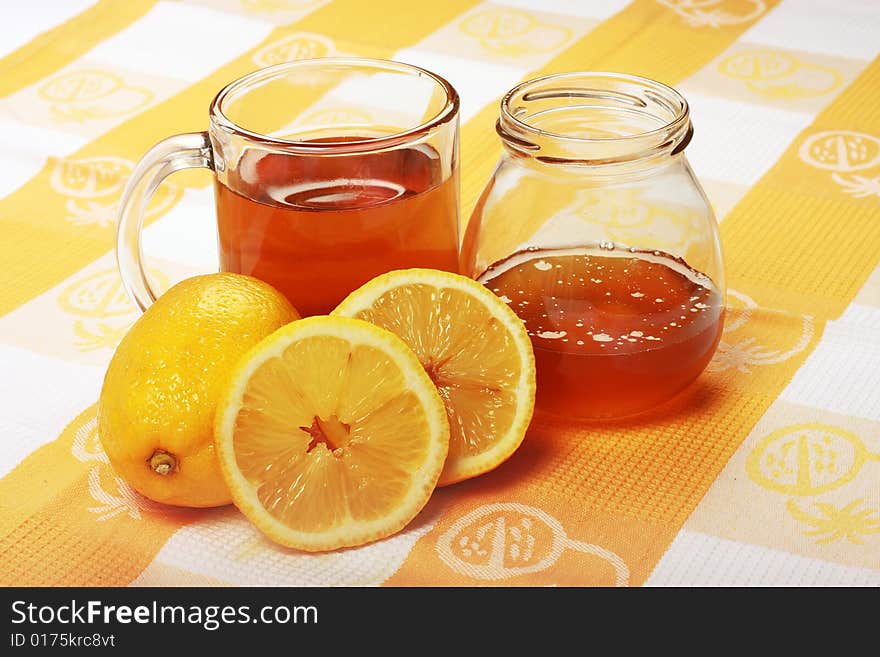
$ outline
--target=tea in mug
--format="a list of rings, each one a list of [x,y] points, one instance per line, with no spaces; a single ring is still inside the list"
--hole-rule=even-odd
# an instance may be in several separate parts
[[[221,265],[222,270],[248,274],[268,282],[285,294],[303,316],[328,313],[349,293],[376,276],[389,270],[422,267],[458,272],[458,219],[457,174],[443,173],[439,154],[428,145],[420,144],[393,150],[340,155],[308,155],[262,152],[249,163],[247,152],[238,167],[230,173],[229,186],[215,181]],[[340,141],[354,141],[361,138],[351,137]]]

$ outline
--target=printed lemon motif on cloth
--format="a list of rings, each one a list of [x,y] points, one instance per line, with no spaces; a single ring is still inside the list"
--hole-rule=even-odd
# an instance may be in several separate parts
[[[702,249],[705,242],[703,227],[704,218],[700,211],[682,204],[656,202],[644,197],[637,189],[609,189],[607,193],[583,192],[579,194],[579,205],[576,211],[579,216],[604,226],[606,232],[603,238],[625,246],[638,246],[646,234],[651,235],[653,246],[668,253],[687,254],[689,249]]]
[[[50,187],[57,193],[67,197],[65,204],[68,221],[75,225],[92,225],[102,228],[115,227],[119,199],[135,165],[131,161],[113,156],[100,156],[77,159],[57,159],[50,177]],[[182,198],[183,188],[169,183],[163,183],[155,192],[147,206],[146,218],[151,219],[160,216],[172,208]]]
[[[526,54],[554,51],[571,38],[571,32],[563,27],[541,23],[528,13],[504,9],[489,9],[469,17],[460,24],[460,29],[464,34],[476,38],[485,49],[502,56],[515,57]]]
[[[97,522],[104,522],[123,514],[133,520],[142,520],[145,512],[159,511],[162,507],[141,495],[115,474],[100,441],[97,416],[91,413],[84,421],[75,426],[70,452],[75,459],[89,465],[87,490],[93,504],[86,509],[94,515]]]
[[[880,533],[880,510],[863,507],[864,499],[857,499],[839,508],[827,502],[816,502],[812,504],[820,515],[811,515],[796,503],[795,497],[813,497],[841,487],[857,477],[868,460],[880,461],[880,454],[869,452],[862,440],[853,433],[834,426],[817,423],[808,423],[784,427],[771,433],[761,440],[749,455],[746,464],[747,473],[755,483],[769,490],[793,497],[787,501],[786,507],[794,519],[811,527],[805,535],[817,537],[816,543],[829,543],[842,539],[861,545],[866,535]]]
[[[880,472],[880,422],[857,418],[777,399],[734,454],[685,525],[685,529],[750,545],[765,546],[775,553],[789,553],[844,566],[872,569],[880,568],[880,493],[876,485]]]
[[[443,32],[446,37],[442,43],[438,35],[432,36],[424,45],[441,49],[463,56],[483,58],[513,66],[540,66],[550,56],[571,44],[576,37],[588,30],[592,22],[582,18],[568,17],[538,10],[543,8],[536,6],[535,11],[528,11],[484,3],[463,16]]]
[[[61,308],[70,313],[85,317],[102,318],[132,315],[135,309],[123,288],[117,271],[112,269],[99,272],[73,284],[62,291],[58,298],[58,303]]]
[[[437,539],[436,550],[441,560],[455,572],[480,580],[501,580],[528,573],[541,572],[552,566],[564,551],[568,549],[596,556],[608,562],[615,570],[615,586],[626,586],[629,581],[629,568],[619,556],[603,547],[569,538],[559,520],[539,508],[518,503],[507,502],[484,505],[460,517]]]
[[[97,504],[88,508],[89,512],[96,514],[96,521],[101,522],[109,520],[124,513],[133,520],[143,520],[142,511],[156,511],[162,509],[159,505],[142,496],[135,491],[122,479],[114,474],[111,469],[95,467],[89,471],[88,484],[89,493],[93,497]]]
[[[789,54],[775,51],[748,51],[735,54],[721,61],[718,67],[721,72],[730,77],[750,82],[755,81],[773,80],[786,77],[794,72],[798,66],[797,60]]]
[[[85,463],[92,461],[109,464],[109,459],[103,449],[97,429],[97,417],[93,416],[79,426],[75,429],[71,449],[72,455],[78,460]]]
[[[767,9],[766,3],[762,0],[655,0],[660,4],[671,9],[683,19],[687,25],[697,28],[702,27],[717,28],[725,26],[747,23],[757,19],[763,15]]]
[[[880,139],[871,135],[850,131],[829,131],[814,134],[804,141],[799,151],[802,160],[813,167],[838,172],[850,172],[873,168],[880,165]]]
[[[745,374],[752,372],[755,367],[773,365],[784,362],[801,353],[808,347],[814,336],[814,318],[809,315],[798,316],[785,311],[759,307],[750,296],[729,288],[727,313],[721,341],[714,356],[707,369],[711,372],[723,372],[730,370]]]
[[[40,482],[29,495],[16,497],[17,505],[6,514],[6,539],[12,545],[28,545],[27,550],[0,550],[0,585],[108,585],[131,582],[147,565],[170,536],[193,517],[185,513],[158,507],[136,493],[126,484],[117,480],[114,471],[106,462],[94,435],[96,423],[96,404],[81,412],[65,429],[58,439],[39,448],[0,481],[3,496],[8,496],[24,489],[31,480]],[[84,541],[91,547],[86,551],[76,548]],[[43,540],[29,540],[35,532],[43,536]],[[46,471],[51,473],[51,483],[46,485]]]
[[[837,89],[843,81],[840,73],[832,68],[799,61],[794,55],[778,51],[768,50],[739,52],[724,59],[718,65],[718,70],[725,76],[742,81],[747,88],[770,99],[788,100],[823,96]]]
[[[78,70],[70,73],[66,73],[42,85],[39,89],[40,96],[45,100],[56,103],[70,103],[94,101],[108,96],[125,86],[121,78],[117,75],[99,70]]]
[[[50,112],[56,121],[83,123],[91,120],[111,118],[128,115],[146,107],[153,100],[154,94],[148,89],[129,85],[117,74],[95,69],[82,69],[64,73],[39,87],[39,96],[50,104]]]
[[[332,56],[336,53],[333,41],[324,35],[311,33],[299,32],[287,35],[264,46],[255,53],[252,58],[254,63],[261,68],[297,60]]]
[[[869,454],[864,444],[856,435],[836,427],[816,423],[790,426],[774,432],[765,437],[750,454],[746,467],[752,480],[765,488],[788,495],[803,496],[812,496],[840,487],[858,475],[866,459],[880,459],[880,455]]]
[[[95,198],[113,194],[121,191],[133,168],[133,163],[128,160],[114,156],[103,156],[78,159],[62,159],[57,161],[50,178],[50,186],[59,193],[78,198]]]
[[[811,515],[800,509],[794,500],[790,499],[786,505],[793,518],[813,528],[805,532],[806,536],[816,537],[816,544],[827,544],[843,539],[853,544],[860,545],[864,543],[867,536],[873,534],[880,534],[880,510],[869,508],[863,508],[864,499],[857,499],[839,508],[832,504],[819,502],[812,504],[819,511],[818,515]]]
[[[62,290],[57,299],[58,306],[64,311],[76,317],[73,326],[76,347],[83,351],[102,349],[114,349],[124,336],[132,322],[138,318],[138,311],[123,288],[118,272],[115,268],[100,271],[80,280],[74,282]],[[165,290],[169,285],[169,277],[157,270],[151,270],[151,277],[158,290]]]
[[[880,197],[880,138],[866,133],[844,130],[816,132],[802,142],[798,152],[800,159],[810,166],[816,169],[831,171],[831,179],[840,186],[843,192],[857,198]],[[870,176],[869,170],[878,175]],[[866,172],[864,176],[854,172]]]

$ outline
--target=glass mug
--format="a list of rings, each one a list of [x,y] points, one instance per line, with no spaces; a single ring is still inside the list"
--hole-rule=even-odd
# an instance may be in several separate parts
[[[496,128],[506,149],[468,224],[462,250],[462,269],[498,294],[525,321],[535,352],[538,380],[536,406],[539,411],[575,418],[619,418],[644,412],[673,397],[695,379],[711,360],[722,333],[725,297],[724,271],[717,224],[710,206],[683,153],[693,133],[686,100],[674,90],[653,80],[615,73],[572,73],[546,76],[519,84],[503,98]]]
[[[208,131],[173,136],[158,143],[140,160],[122,196],[117,233],[117,259],[125,288],[143,311],[156,299],[144,267],[140,241],[144,210],[151,195],[166,176],[183,168],[206,167],[213,170],[221,270],[251,275],[270,283],[287,296],[303,316],[328,313],[350,292],[382,272],[415,266],[457,271],[459,250],[458,95],[446,80],[422,68],[390,61],[348,58],[326,58],[292,62],[258,70],[225,86],[210,104]]]

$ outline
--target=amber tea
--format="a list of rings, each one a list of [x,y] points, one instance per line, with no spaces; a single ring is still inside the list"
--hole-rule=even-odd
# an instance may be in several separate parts
[[[239,165],[230,188],[217,180],[216,193],[221,269],[260,277],[284,293],[303,315],[327,314],[350,292],[377,275],[393,269],[425,267],[457,272],[458,242],[457,183],[455,175],[443,179],[439,155],[424,144],[388,151],[372,152],[336,157],[266,153],[251,163]]]

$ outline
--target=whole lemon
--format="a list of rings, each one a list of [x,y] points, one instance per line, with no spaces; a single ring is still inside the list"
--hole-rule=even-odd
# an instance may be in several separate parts
[[[233,365],[249,348],[280,327],[299,318],[299,314],[283,295],[267,284],[249,276],[227,273],[191,277],[170,288],[138,319],[120,343],[108,367],[101,392],[98,411],[100,439],[113,467],[132,487],[150,499],[168,504],[192,507],[212,507],[232,502],[221,472],[213,444],[213,422],[220,391]]]

